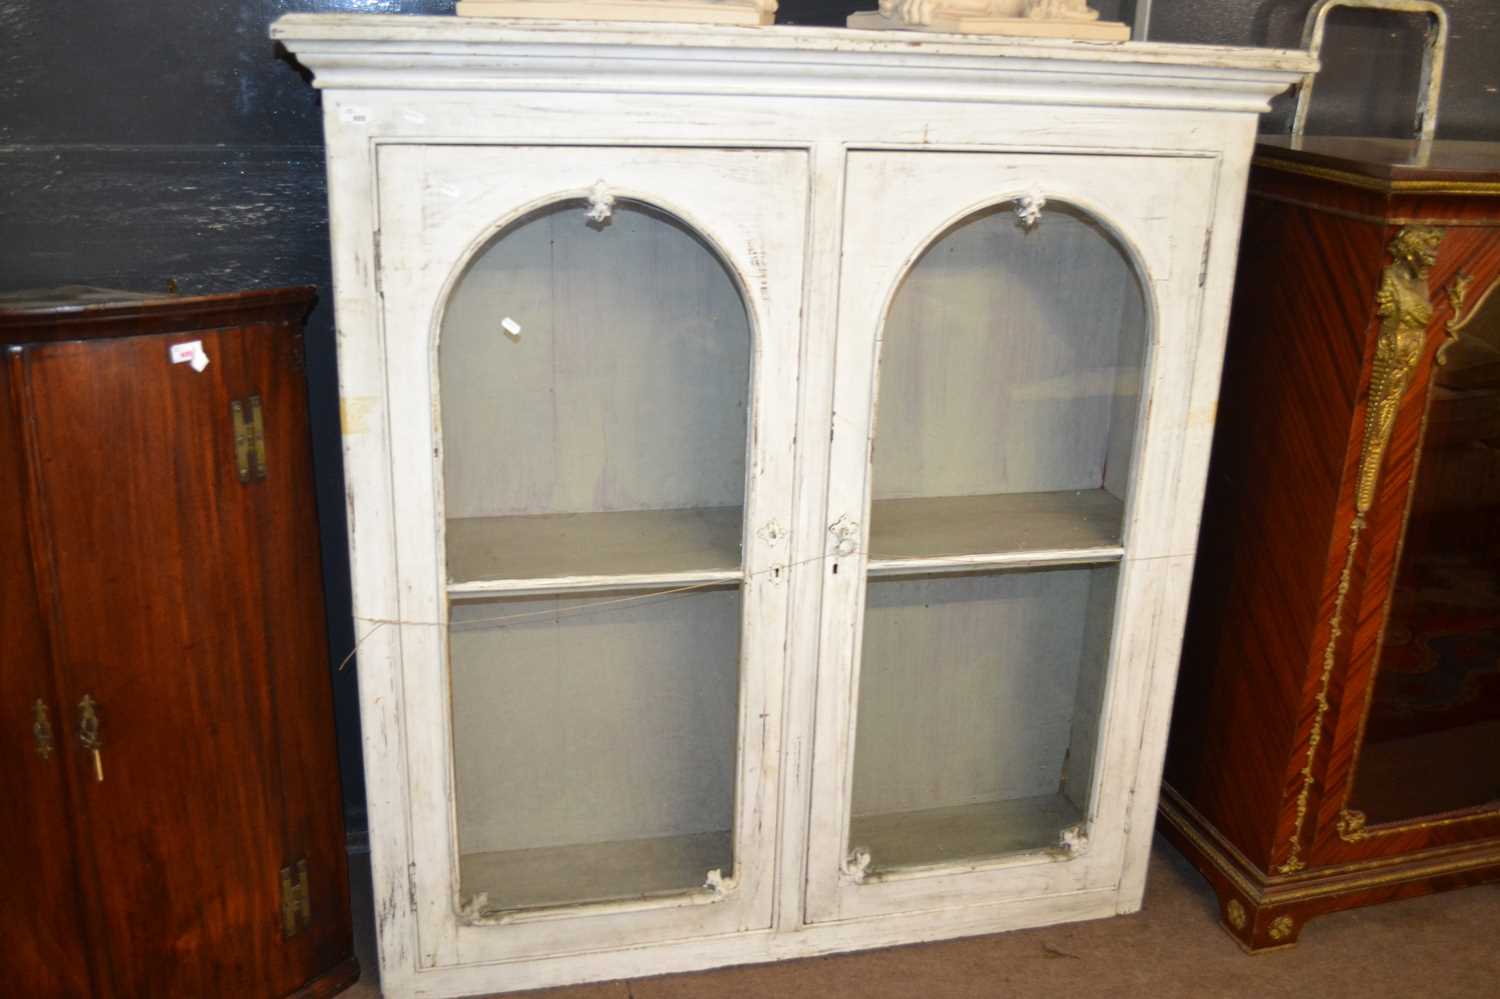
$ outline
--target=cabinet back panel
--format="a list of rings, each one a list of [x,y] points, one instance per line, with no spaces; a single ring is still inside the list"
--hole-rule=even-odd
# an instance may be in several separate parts
[[[653,211],[620,205],[603,228],[587,224],[583,202],[571,202],[529,216],[507,230],[471,262],[448,301],[439,344],[446,509],[449,518],[524,514],[739,506],[743,501],[751,338],[746,310],[737,288],[715,253],[679,223]],[[520,325],[520,334],[511,336],[500,325],[507,317]]]
[[[1087,639],[1102,626],[1106,636],[1113,603],[1090,593],[1097,589],[1112,598],[1114,569],[1110,568],[1017,572],[870,582],[861,659],[852,810],[853,816],[953,807],[1058,794],[1074,758],[1093,756],[1092,728],[1080,728],[1089,744],[1075,742],[1075,716],[1090,710],[1079,707],[1080,692],[1096,701],[1107,665],[1108,644]]]
[[[1145,302],[1132,263],[1098,225],[1066,206],[1049,204],[1037,227],[1025,230],[1008,204],[970,216],[938,237],[907,273],[893,299],[882,333],[874,463],[874,494],[876,499],[1107,488],[1122,499],[1134,432],[1146,328]]]
[[[602,598],[538,597],[456,604],[450,638],[453,724],[460,848],[463,854],[597,843],[722,831],[732,828],[738,719],[740,600],[738,589],[722,589],[580,610]],[[522,614],[536,615],[498,626],[484,619]]]

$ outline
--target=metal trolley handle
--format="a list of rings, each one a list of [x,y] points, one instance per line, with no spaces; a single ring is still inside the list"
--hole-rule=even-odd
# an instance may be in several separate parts
[[[1314,57],[1320,56],[1328,15],[1333,9],[1341,7],[1427,15],[1428,27],[1425,40],[1423,65],[1415,123],[1416,136],[1424,142],[1430,142],[1434,138],[1438,117],[1440,93],[1448,36],[1448,18],[1442,7],[1430,0],[1319,0],[1310,10],[1303,29],[1302,44]],[[1314,88],[1315,73],[1307,73],[1299,85],[1292,130],[1293,135],[1300,136],[1304,133],[1309,106]]]

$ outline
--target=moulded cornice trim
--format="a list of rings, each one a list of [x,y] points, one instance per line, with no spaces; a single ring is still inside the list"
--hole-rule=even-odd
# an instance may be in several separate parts
[[[996,38],[972,39],[954,35],[883,32],[784,26],[758,28],[635,23],[521,22],[467,18],[332,14],[289,14],[274,22],[270,32],[315,74],[315,86],[330,89],[596,92],[1074,104],[1262,112],[1272,98],[1318,65],[1303,51],[1207,46]]]

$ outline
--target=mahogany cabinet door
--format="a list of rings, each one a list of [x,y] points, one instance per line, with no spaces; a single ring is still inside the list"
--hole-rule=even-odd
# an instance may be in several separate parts
[[[96,921],[116,997],[264,995],[286,965],[278,871],[285,865],[276,701],[267,633],[279,624],[268,614],[259,551],[271,541],[259,536],[253,510],[258,482],[239,481],[230,401],[246,402],[254,390],[244,360],[243,329],[42,345],[25,349],[22,364],[57,603],[60,699],[57,733],[61,762],[70,768],[77,789],[76,820],[89,853],[81,859],[79,912]],[[170,346],[197,340],[209,362],[204,369],[171,361]],[[80,742],[95,721],[100,745],[97,757]]]
[[[26,477],[21,425],[12,402],[9,365],[0,365],[0,578],[0,727],[0,868],[5,874],[5,890],[0,893],[0,966],[7,989],[38,999],[81,999],[92,994],[81,920],[77,918],[81,900],[67,813],[66,776],[67,754],[61,751],[60,706],[53,682],[45,624],[37,596],[27,529],[28,505],[23,494]]]
[[[262,403],[268,472],[245,491],[254,536],[260,539],[255,554],[262,596],[260,639],[275,700],[277,774],[271,793],[282,809],[282,867],[305,859],[313,919],[306,929],[285,940],[280,969],[273,980],[281,983],[280,996],[353,956],[345,845],[326,630],[306,381],[303,371],[301,329],[263,325],[249,326],[242,341],[249,384]]]

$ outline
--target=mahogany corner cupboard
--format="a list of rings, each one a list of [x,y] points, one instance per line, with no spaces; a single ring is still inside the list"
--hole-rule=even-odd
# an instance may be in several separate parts
[[[0,553],[0,632],[6,645],[0,659],[0,793],[5,821],[0,822],[0,974],[6,994],[37,999],[148,999],[219,996],[310,999],[334,994],[358,977],[352,946],[301,339],[314,289],[295,288],[209,296],[148,295],[75,287],[0,295]]]
[[[272,28],[324,89],[351,542],[382,987],[393,996],[460,995],[822,953],[1112,915],[1137,909],[1142,893],[1215,405],[1238,223],[1258,111],[1315,62],[1303,53],[1153,45],[973,40],[919,33],[290,14]]]
[[[1215,886],[1226,928],[1249,950],[1292,945],[1311,916],[1500,878],[1500,293],[1500,143],[1311,137],[1263,139],[1254,160],[1217,433],[1162,801],[1163,828]]]

